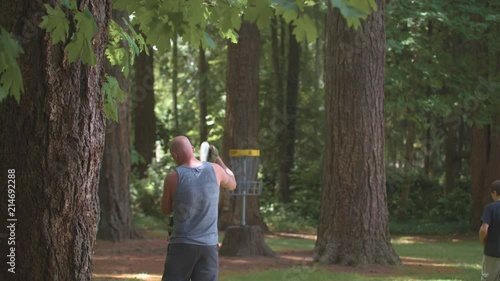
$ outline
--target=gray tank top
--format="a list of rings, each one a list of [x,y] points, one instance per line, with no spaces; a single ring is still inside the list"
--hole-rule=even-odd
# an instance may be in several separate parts
[[[176,191],[173,197],[174,222],[172,235],[170,237],[170,244],[181,243],[200,245],[214,245],[218,244],[218,233],[217,224],[218,210],[219,188],[214,169],[211,163],[202,161],[202,165],[194,168],[184,166],[180,166],[175,169],[178,175],[178,181]]]

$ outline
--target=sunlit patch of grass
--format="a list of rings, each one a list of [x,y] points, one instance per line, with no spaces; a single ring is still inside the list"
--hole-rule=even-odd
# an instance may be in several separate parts
[[[135,274],[93,274],[93,280],[96,281],[150,281],[156,281],[161,279],[161,275],[150,274],[146,273],[139,273]]]
[[[261,281],[292,280],[304,281],[309,280],[319,281],[342,280],[358,281],[358,280],[381,281],[468,281],[477,280],[480,275],[482,255],[482,248],[479,243],[470,239],[452,239],[444,241],[441,237],[402,236],[393,238],[392,243],[396,251],[403,261],[404,265],[395,267],[387,273],[365,275],[359,272],[336,272],[323,266],[306,267],[243,273],[229,272],[221,275],[221,281],[244,281],[257,280]],[[274,251],[287,250],[313,250],[315,240],[277,237],[267,237],[266,242]]]

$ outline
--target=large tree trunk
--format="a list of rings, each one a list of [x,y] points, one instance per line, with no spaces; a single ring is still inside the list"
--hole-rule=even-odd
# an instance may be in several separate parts
[[[154,86],[154,60],[153,49],[149,48],[149,55],[144,51],[136,57],[134,67],[135,83],[134,94],[132,102],[134,115],[134,146],[138,154],[142,157],[143,161],[134,165],[140,179],[146,177],[147,168],[154,156],[155,143],[156,139],[156,118],[154,110],[155,105]]]
[[[284,88],[285,58],[285,52],[284,39],[285,35],[283,31],[284,25],[282,17],[278,15],[274,15],[271,21],[271,51],[272,65],[274,73],[274,87],[271,92],[269,102],[271,106],[269,122],[264,122],[265,126],[269,123],[271,132],[265,142],[271,145],[271,149],[268,150],[267,154],[263,159],[270,159],[269,165],[263,160],[264,167],[275,171],[269,171],[277,176],[272,178],[275,184],[277,180],[278,201],[286,203],[289,201],[288,193],[289,195],[288,186],[284,187],[281,178],[279,154],[280,156],[283,148],[282,141],[285,136],[286,124]],[[275,122],[276,116],[283,117],[278,120],[281,122]]]
[[[406,126],[405,153],[404,171],[404,180],[400,194],[399,201],[398,203],[400,212],[398,214],[398,220],[402,221],[406,219],[409,211],[412,211],[407,208],[408,202],[410,195],[412,179],[411,176],[411,172],[413,168],[414,149],[414,145],[416,137],[415,122],[407,119]]]
[[[500,117],[493,115],[491,124],[481,126],[476,124],[471,128],[471,151],[470,156],[471,178],[472,187],[471,194],[472,203],[471,212],[470,229],[476,231],[480,228],[480,219],[485,207],[491,200],[490,191],[491,183],[495,180],[500,179],[500,134],[498,130],[500,123]],[[487,42],[484,40],[474,40],[471,45],[475,58],[476,65],[474,66],[479,76],[485,79],[491,79],[500,75],[500,53],[498,52],[490,56]],[[476,91],[483,94],[492,96],[498,94],[491,88],[478,84]],[[481,22],[484,20],[478,16],[472,16],[473,21]],[[491,64],[497,64],[492,67],[487,67]],[[483,38],[487,38],[486,33]],[[491,72],[490,69],[496,69]]]
[[[461,160],[460,156],[458,152],[458,142],[459,142],[457,129],[459,129],[456,123],[453,122],[447,125],[447,132],[445,144],[445,161],[444,165],[445,171],[445,183],[444,190],[445,194],[452,192],[456,186],[456,180],[458,175],[459,169],[459,165]]]
[[[24,92],[18,105],[11,97],[0,104],[0,178],[4,188],[0,194],[0,207],[3,223],[14,224],[15,230],[11,228],[8,235],[15,238],[9,246],[2,240],[0,280],[26,281],[31,280],[65,281],[70,280],[91,280],[92,270],[92,256],[99,217],[98,187],[100,166],[104,144],[105,121],[101,88],[104,76],[105,49],[108,37],[108,27],[111,14],[111,1],[91,2],[81,2],[80,8],[88,7],[93,15],[99,30],[91,42],[96,54],[97,63],[93,68],[78,61],[68,65],[63,44],[52,45],[49,35],[38,27],[45,12],[43,1],[20,1],[16,4],[4,0],[0,4],[0,25],[16,35],[25,51],[18,61],[24,79]],[[7,172],[15,170],[15,210],[11,209],[17,221],[7,221]],[[15,275],[7,270],[7,254],[15,254]],[[3,227],[0,231],[3,235],[9,230]]]
[[[107,72],[118,80],[120,87],[125,92],[125,98],[123,103],[118,103],[119,123],[107,119],[104,154],[102,161],[101,172],[99,186],[99,200],[101,208],[101,213],[98,232],[98,238],[115,242],[130,238],[137,238],[139,233],[133,228],[132,221],[132,215],[130,204],[131,142],[130,138],[131,134],[131,113],[129,96],[130,94],[130,85],[127,79],[122,72],[119,66],[111,67],[108,62],[107,68]],[[127,31],[127,26],[123,24],[122,19],[128,16],[126,12],[121,12],[113,10],[113,19]]]
[[[290,174],[294,164],[295,136],[295,132],[297,105],[297,100],[299,89],[300,57],[300,45],[293,34],[293,27],[290,23],[289,28],[289,43],[287,79],[285,111],[286,121],[286,125],[283,131],[284,133],[279,143],[282,153],[280,153],[281,157],[279,173],[280,198],[282,202],[289,203],[291,199],[290,182]]]
[[[205,50],[200,44],[199,51],[199,63],[198,67],[199,75],[199,105],[200,109],[199,118],[199,126],[200,142],[208,140],[208,129],[207,122],[206,118],[208,114],[208,100],[207,100],[209,88],[209,83],[208,76],[209,68],[206,57]]]
[[[179,133],[179,124],[178,101],[178,38],[177,34],[175,34],[173,42],[172,55],[172,91],[173,103],[172,108],[173,112],[174,126],[173,124],[174,135],[178,135]]]
[[[332,263],[346,265],[379,264],[399,264],[400,261],[390,242],[385,184],[384,147],[384,117],[383,113],[384,87],[385,31],[385,1],[377,0],[378,11],[371,14],[358,31],[349,28],[339,11],[329,6],[326,19],[325,69],[326,123],[327,136],[325,146],[323,186],[318,237],[315,248],[315,260],[322,263]]]
[[[480,219],[485,207],[491,200],[490,191],[491,183],[500,178],[500,135],[492,129],[492,124],[480,128],[475,126],[471,130],[471,164],[472,198],[472,209],[470,225],[471,230],[478,230],[480,226]],[[500,126],[500,118],[496,118],[496,122],[493,126]]]
[[[242,24],[239,34],[239,39],[237,44],[229,43],[228,50],[227,89],[225,127],[223,143],[223,158],[226,163],[230,163],[229,153],[229,149],[258,149],[258,116],[259,104],[258,100],[259,88],[259,72],[260,38],[259,31],[255,24],[244,21]],[[221,228],[225,228],[232,225],[239,225],[241,216],[241,196],[230,196],[228,208],[221,213],[220,224]],[[246,222],[250,225],[257,225],[263,227],[264,231],[268,231],[259,209],[258,196],[247,196]]]

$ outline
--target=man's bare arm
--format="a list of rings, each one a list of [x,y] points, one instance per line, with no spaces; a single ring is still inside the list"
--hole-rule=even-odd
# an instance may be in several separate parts
[[[236,182],[234,174],[224,163],[220,157],[217,157],[215,163],[221,167],[223,171],[224,172],[220,173],[221,177],[221,187],[222,187],[229,190],[234,190],[236,187]]]
[[[161,207],[163,214],[167,216],[171,213],[173,209],[172,204],[173,203],[172,198],[175,191],[178,180],[178,176],[176,171],[170,173],[165,177],[164,184],[164,188],[163,195],[161,203]]]

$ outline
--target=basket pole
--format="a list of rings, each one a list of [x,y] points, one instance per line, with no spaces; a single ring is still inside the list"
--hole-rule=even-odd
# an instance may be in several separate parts
[[[246,227],[246,214],[247,196],[254,195],[258,195],[260,192],[260,186],[257,187],[257,192],[253,186],[256,183],[252,180],[257,176],[258,168],[258,158],[260,155],[260,151],[255,149],[231,149],[229,152],[232,165],[236,166],[235,174],[237,179],[238,186],[236,188],[242,191],[239,194],[237,191],[235,195],[242,196],[241,213],[241,221],[240,223],[242,227]],[[250,186],[253,188],[250,191]],[[251,162],[247,164],[248,160]],[[239,161],[235,160],[239,158]],[[232,160],[235,159],[234,163]]]

